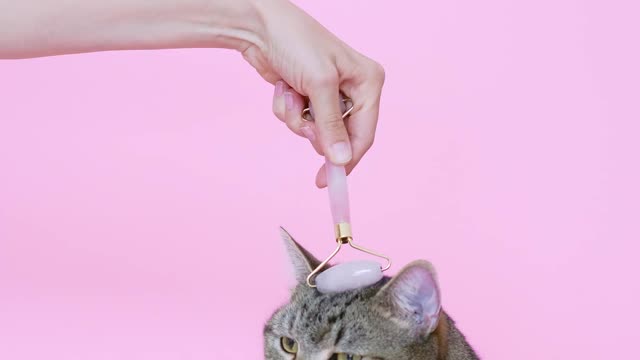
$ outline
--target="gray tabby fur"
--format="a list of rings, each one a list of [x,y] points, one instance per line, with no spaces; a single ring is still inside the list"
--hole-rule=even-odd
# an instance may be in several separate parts
[[[290,301],[275,312],[264,327],[265,360],[335,360],[335,353],[345,353],[363,356],[362,360],[473,360],[478,358],[450,317],[442,309],[435,314],[432,326],[428,326],[428,316],[423,316],[419,299],[404,296],[403,291],[416,293],[416,282],[426,277],[432,279],[438,293],[434,270],[428,262],[420,260],[407,265],[393,278],[385,277],[378,283],[366,288],[333,294],[322,294],[306,285],[306,277],[320,262],[282,229],[282,236],[294,267],[298,285],[293,289]],[[283,351],[280,342],[282,335],[298,341],[299,351],[295,357]],[[414,310],[407,311],[407,307]]]

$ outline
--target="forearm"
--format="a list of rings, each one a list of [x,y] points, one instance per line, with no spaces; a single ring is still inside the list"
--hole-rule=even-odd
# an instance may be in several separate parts
[[[251,0],[33,0],[0,0],[0,58],[23,58],[113,50],[215,47],[241,49],[252,44],[260,46],[262,20]]]

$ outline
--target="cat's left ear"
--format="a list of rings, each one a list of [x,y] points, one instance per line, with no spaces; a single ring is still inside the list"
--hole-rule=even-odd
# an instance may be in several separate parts
[[[321,262],[317,260],[314,256],[303,247],[295,241],[289,233],[285,229],[281,227],[280,230],[282,238],[285,244],[286,249],[294,269],[295,278],[299,282],[306,282],[307,277]]]
[[[385,313],[411,328],[417,329],[419,333],[429,334],[437,327],[441,309],[440,291],[436,279],[435,271],[429,262],[422,260],[418,260],[407,265],[376,294],[376,298],[379,300],[378,304]]]

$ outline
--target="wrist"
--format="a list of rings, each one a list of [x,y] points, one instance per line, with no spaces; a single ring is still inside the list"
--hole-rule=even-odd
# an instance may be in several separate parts
[[[208,10],[208,32],[210,36],[211,47],[226,48],[236,50],[241,52],[251,46],[255,46],[263,50],[266,42],[266,9],[270,7],[273,3],[281,0],[205,0],[209,3]]]

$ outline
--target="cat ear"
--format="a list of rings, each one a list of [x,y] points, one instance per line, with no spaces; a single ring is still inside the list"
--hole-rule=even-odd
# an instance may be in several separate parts
[[[434,270],[431,264],[423,260],[418,260],[407,265],[376,294],[383,312],[388,314],[400,323],[416,329],[421,333],[427,334],[432,332],[437,327],[441,309],[440,291],[438,287]]]
[[[299,282],[306,282],[307,277],[321,262],[319,261],[303,247],[295,241],[285,229],[281,227],[280,230],[281,236],[285,244],[286,249],[294,269],[295,278]]]

